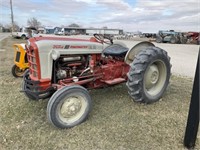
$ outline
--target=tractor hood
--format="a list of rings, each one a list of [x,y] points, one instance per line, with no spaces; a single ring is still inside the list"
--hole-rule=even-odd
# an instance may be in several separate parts
[[[53,60],[57,60],[60,56],[65,55],[73,55],[92,54],[101,54],[103,49],[104,49],[104,44],[101,43],[96,41],[81,39],[54,37],[35,37],[30,39],[29,38],[27,47],[33,49],[37,58],[39,65],[37,66],[40,66],[39,69],[41,73],[41,78],[46,78],[51,79]]]
[[[38,52],[41,54],[47,53],[49,54],[53,52],[57,51],[61,54],[59,55],[74,54],[97,54],[102,52],[103,48],[104,47],[102,43],[90,41],[91,40],[79,39],[71,38],[45,37],[39,37],[35,38],[32,38],[28,41],[32,43],[34,42],[38,49]]]

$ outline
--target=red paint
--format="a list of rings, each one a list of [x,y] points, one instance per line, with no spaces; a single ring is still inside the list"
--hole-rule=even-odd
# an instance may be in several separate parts
[[[32,39],[34,40],[33,41],[47,40],[51,40],[62,41],[91,41],[88,39],[80,39],[72,38],[58,37],[33,37],[35,38],[31,38],[30,37],[29,42],[31,40],[32,42]]]
[[[53,45],[53,49],[63,49],[64,47],[65,46],[59,45]]]

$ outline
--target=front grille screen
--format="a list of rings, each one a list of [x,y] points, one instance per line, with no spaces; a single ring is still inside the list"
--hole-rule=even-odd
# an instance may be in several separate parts
[[[16,56],[16,57],[15,61],[18,62],[19,62],[20,58],[20,55],[21,53],[17,51]]]
[[[30,75],[31,73],[34,77],[38,77],[38,69],[36,59],[36,55],[34,49],[30,49],[29,51],[28,49],[28,58],[29,56],[28,60],[29,58],[30,70]]]

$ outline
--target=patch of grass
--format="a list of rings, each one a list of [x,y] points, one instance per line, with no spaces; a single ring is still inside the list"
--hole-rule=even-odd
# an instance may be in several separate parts
[[[123,84],[103,89],[91,90],[90,93],[93,100],[93,109],[87,121],[71,129],[66,129],[62,130],[54,127],[48,123],[46,115],[46,107],[49,99],[38,101],[28,101],[24,94],[19,92],[21,89],[21,78],[14,78],[11,74],[11,68],[13,64],[14,50],[13,52],[12,44],[25,42],[21,40],[8,38],[1,42],[1,47],[7,50],[4,52],[0,52],[0,58],[1,62],[0,71],[0,99],[1,103],[0,116],[0,146],[2,150],[11,149],[24,149],[63,150],[78,150],[101,149],[140,150],[147,150],[151,149],[155,150],[160,149],[184,149],[183,145],[183,141],[192,87],[192,79],[174,76],[172,76],[170,85],[163,97],[160,101],[149,105],[134,103],[128,94],[125,84]],[[199,136],[198,136],[196,148],[200,148]]]

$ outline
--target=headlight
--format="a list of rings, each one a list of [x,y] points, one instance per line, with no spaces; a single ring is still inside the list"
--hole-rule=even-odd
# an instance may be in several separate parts
[[[57,60],[60,56],[60,55],[59,51],[52,50],[51,56],[53,60]]]

